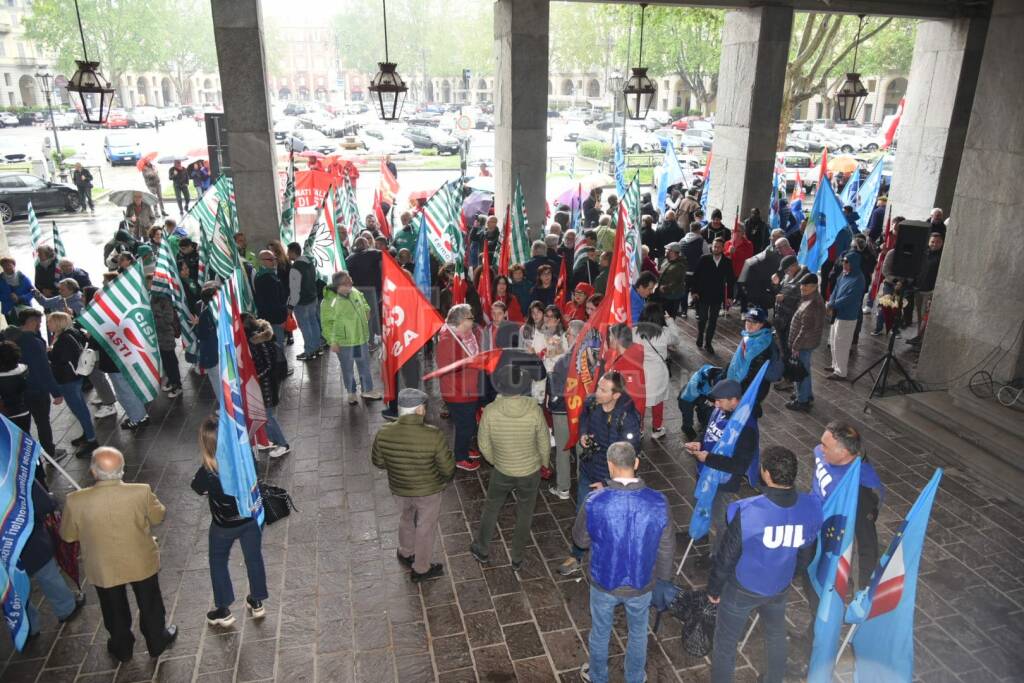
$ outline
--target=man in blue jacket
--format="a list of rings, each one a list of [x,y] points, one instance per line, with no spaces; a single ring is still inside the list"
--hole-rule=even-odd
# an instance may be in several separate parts
[[[786,669],[787,643],[785,614],[788,588],[796,575],[804,571],[813,557],[814,544],[822,523],[821,503],[813,495],[797,493],[794,487],[798,467],[795,453],[783,447],[773,446],[765,449],[761,461],[761,477],[765,485],[763,495],[748,498],[732,503],[727,512],[729,525],[713,564],[707,587],[709,601],[718,605],[711,674],[712,683],[732,683],[737,645],[746,629],[750,612],[756,609],[761,616],[761,628],[765,638],[766,665],[760,680],[766,683],[782,683]]]
[[[33,285],[28,277],[16,269],[16,262],[14,258],[4,256],[0,261],[0,299],[0,310],[12,323],[16,322],[13,316],[16,306],[31,306]]]
[[[827,312],[833,315],[834,319],[830,331],[830,344],[832,356],[832,365],[824,370],[831,373],[825,379],[834,380],[845,380],[847,376],[849,355],[857,324],[865,291],[865,279],[860,267],[861,254],[852,250],[845,253],[842,258],[843,273],[839,278],[826,306]]]
[[[63,450],[55,447],[50,419],[51,396],[54,405],[63,403],[59,386],[54,378],[47,354],[47,345],[40,334],[43,315],[38,309],[30,308],[21,310],[18,319],[19,326],[6,328],[2,335],[3,340],[16,342],[21,352],[21,360],[28,368],[26,400],[32,420],[35,424],[39,443],[45,452],[55,459],[60,459],[67,453]]]
[[[590,660],[580,670],[582,680],[603,683],[608,682],[608,647],[616,605],[624,604],[628,628],[628,640],[625,659],[625,680],[629,683],[643,683],[645,672],[649,611],[654,595],[671,587],[675,541],[667,500],[663,494],[648,487],[634,474],[640,463],[635,450],[629,442],[616,442],[607,449],[605,464],[610,474],[606,484],[598,483],[578,511],[573,530],[574,543],[579,547],[592,549],[589,567],[591,624],[589,639]]]
[[[579,510],[591,489],[598,488],[610,477],[606,455],[611,445],[624,440],[631,444],[635,450],[639,451],[641,430],[639,413],[625,389],[625,380],[619,372],[609,371],[602,375],[593,394],[585,399],[578,430],[580,436],[577,450],[580,460],[577,494],[577,510]],[[573,544],[572,554],[557,569],[564,577],[580,571],[582,558],[585,550]]]

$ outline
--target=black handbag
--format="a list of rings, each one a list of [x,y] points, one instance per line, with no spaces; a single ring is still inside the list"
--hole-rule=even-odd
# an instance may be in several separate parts
[[[679,592],[669,607],[669,612],[681,622],[683,636],[681,645],[685,653],[693,657],[705,657],[712,651],[717,613],[717,605],[710,602],[704,590],[684,590]]]
[[[259,488],[264,508],[264,518],[265,524],[270,525],[290,515],[292,510],[298,511],[287,490],[260,481]]]
[[[783,373],[783,378],[788,381],[794,383],[800,382],[807,377],[808,374],[806,369],[799,359],[791,356],[785,361],[785,365]]]

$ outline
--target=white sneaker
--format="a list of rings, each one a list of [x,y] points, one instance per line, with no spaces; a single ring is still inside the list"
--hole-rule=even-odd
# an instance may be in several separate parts
[[[370,400],[382,400],[382,392],[378,391],[371,391],[367,392],[363,392],[361,395],[363,399]]]
[[[290,447],[285,445],[275,445],[268,450],[269,457],[274,459],[279,458],[290,453]]]
[[[652,438],[657,439],[661,439],[666,435],[666,431],[664,427],[653,430],[651,434]]]
[[[100,406],[104,404],[103,399],[98,396],[95,396],[91,399],[90,399],[89,403],[94,406]]]
[[[96,411],[94,417],[100,419],[117,415],[117,411],[114,403],[109,405],[101,405]]]
[[[570,494],[568,490],[564,491],[560,490],[555,486],[551,486],[548,490],[550,494],[561,500],[570,500]]]
[[[175,386],[170,388],[167,392],[167,398],[173,399],[179,397],[182,393],[182,388],[179,386]]]

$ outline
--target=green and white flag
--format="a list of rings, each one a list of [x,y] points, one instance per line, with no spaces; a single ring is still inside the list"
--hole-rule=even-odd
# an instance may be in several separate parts
[[[629,268],[630,282],[634,282],[638,279],[642,264],[642,258],[640,228],[640,215],[641,201],[639,177],[637,173],[627,187],[622,200],[626,210],[627,221],[624,244]]]
[[[341,224],[345,229],[350,240],[354,238],[360,232],[365,229],[365,223],[360,215],[356,198],[355,190],[351,183],[347,173],[344,177],[343,191],[340,194],[339,200],[340,210],[343,220]]]
[[[459,263],[462,259],[460,241],[455,237],[461,234],[459,214],[462,206],[461,193],[461,183],[457,181],[448,181],[428,199],[422,210],[428,229],[427,237],[432,251],[442,263]]]
[[[215,229],[208,241],[209,251],[208,256],[209,260],[207,265],[212,272],[208,277],[215,273],[225,279],[231,276],[234,270],[234,254],[237,249],[234,241],[235,223],[233,219],[234,207],[231,201],[222,201],[218,204]]]
[[[53,244],[55,253],[57,259],[62,259],[66,257],[66,250],[59,231],[56,221],[52,221]]]
[[[38,262],[37,253],[37,249],[45,243],[40,225],[37,219],[32,203],[28,202],[27,206],[28,220],[30,228],[30,236],[34,261]]]
[[[531,248],[529,234],[528,218],[525,207],[525,200],[520,181],[517,175],[511,208],[511,244],[510,265],[525,264],[531,257]]]
[[[179,318],[182,344],[186,349],[191,349],[198,342],[192,327],[192,314],[187,305],[184,286],[181,280],[171,240],[163,239],[161,243],[158,252],[151,288],[154,293],[161,293],[167,295],[172,301]]]
[[[339,238],[339,233],[335,227],[338,214],[335,200],[336,194],[332,187],[326,194],[309,234],[304,243],[303,254],[314,264],[317,278],[329,283],[336,272],[347,270],[344,252],[344,246]]]
[[[147,404],[158,395],[161,377],[161,358],[159,353],[155,323],[141,262],[135,262],[130,268],[96,293],[91,302],[78,317],[78,321],[94,340],[101,345],[118,367],[122,375],[142,402]]]
[[[286,246],[291,243],[296,241],[297,237],[295,227],[295,176],[294,151],[289,156],[289,164],[283,202],[279,232],[281,242]]]
[[[234,197],[233,181],[227,175],[221,175],[192,207],[179,224],[191,235],[203,232],[212,238],[216,226],[218,205],[225,201],[233,201]]]

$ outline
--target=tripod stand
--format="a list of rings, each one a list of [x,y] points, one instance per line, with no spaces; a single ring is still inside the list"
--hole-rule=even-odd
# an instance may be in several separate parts
[[[897,313],[889,334],[887,349],[884,355],[851,380],[851,385],[856,384],[861,378],[870,373],[880,366],[879,372],[875,380],[868,398],[880,397],[884,395],[888,388],[888,379],[892,364],[902,374],[915,390],[921,390],[918,384],[911,378],[894,353],[894,344],[902,322],[904,303],[903,294],[899,293],[897,297]]]

